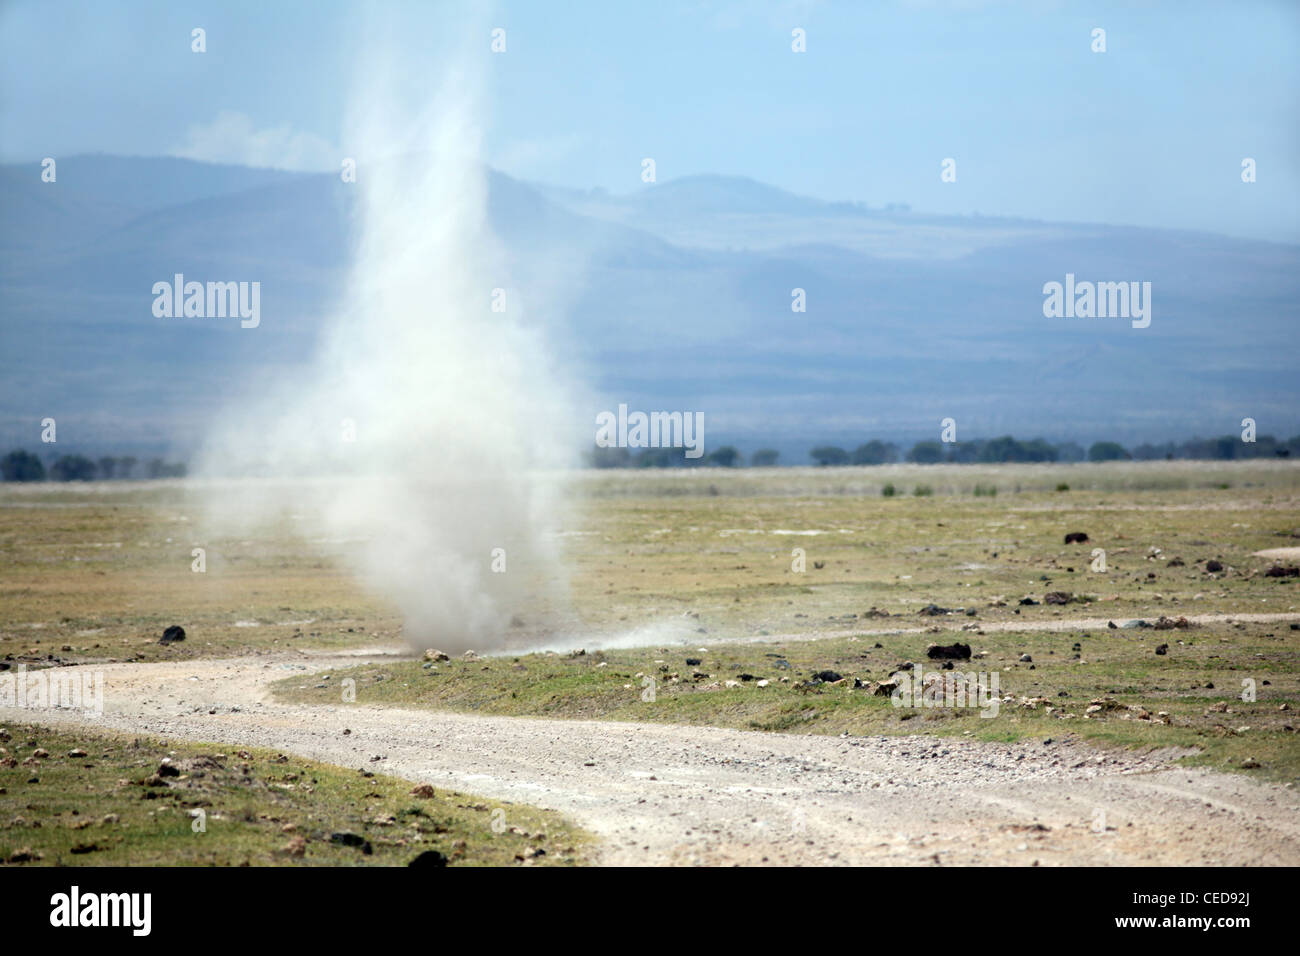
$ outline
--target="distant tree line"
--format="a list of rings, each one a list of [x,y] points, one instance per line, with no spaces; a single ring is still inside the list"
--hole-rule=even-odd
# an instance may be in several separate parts
[[[1181,443],[1143,444],[1130,449],[1115,441],[1098,441],[1086,448],[1074,442],[1052,444],[1041,438],[1022,440],[1009,436],[950,443],[930,440],[915,443],[905,451],[895,443],[873,440],[851,449],[825,444],[809,450],[809,459],[817,466],[875,465],[899,462],[920,463],[972,463],[1061,462],[1174,459],[1213,460],[1300,457],[1300,434],[1285,441],[1269,435],[1258,436],[1255,442],[1245,442],[1237,434],[1208,439],[1196,438]],[[614,447],[596,447],[587,456],[587,465],[597,468],[743,467],[746,463],[743,455],[733,446],[724,446],[695,460],[686,458],[684,448],[661,448],[636,451]],[[760,449],[750,454],[749,467],[771,467],[779,464],[779,453],[772,449]]]
[[[5,482],[73,481],[152,479],[183,477],[188,473],[184,463],[168,463],[159,457],[143,462],[132,456],[91,458],[81,455],[65,455],[53,460],[48,469],[38,456],[23,450],[12,450],[0,460],[0,474]]]
[[[1210,439],[1195,438],[1181,443],[1145,444],[1129,449],[1115,441],[1097,441],[1086,449],[1073,441],[1054,445],[1041,438],[1024,441],[1008,435],[996,438],[947,443],[932,440],[917,442],[903,455],[895,445],[874,441],[860,446],[852,452],[833,446],[819,446],[810,450],[810,459],[816,465],[877,464],[905,461],[915,463],[970,463],[1059,462],[1172,459],[1221,460],[1300,456],[1300,434],[1284,442],[1268,435],[1258,436],[1254,442],[1245,442],[1236,434]]]
[[[586,455],[586,463],[593,468],[669,468],[692,467],[737,467],[745,465],[743,455],[733,446],[723,446],[698,458],[686,458],[686,448],[678,447],[642,449],[635,453],[624,447],[604,447],[596,446]]]
[[[808,453],[812,463],[819,466],[874,465],[904,461],[917,464],[948,463],[1060,462],[1175,459],[1213,460],[1300,457],[1300,434],[1285,441],[1263,434],[1250,443],[1233,434],[1209,439],[1196,438],[1180,443],[1144,444],[1128,449],[1116,442],[1098,441],[1085,449],[1072,441],[1054,445],[1039,437],[1025,442],[1009,435],[996,438],[947,443],[930,440],[917,442],[905,451],[893,442],[873,440],[849,450],[833,445],[816,446]],[[155,457],[143,462],[132,456],[90,458],[82,455],[63,455],[46,466],[38,456],[24,450],[12,450],[0,460],[0,477],[7,482],[130,480],[185,477],[188,466]],[[636,450],[618,447],[594,447],[586,456],[586,465],[597,468],[775,467],[781,462],[777,449],[758,449],[748,459],[734,446],[726,445],[695,459],[685,457],[686,448],[655,448]]]

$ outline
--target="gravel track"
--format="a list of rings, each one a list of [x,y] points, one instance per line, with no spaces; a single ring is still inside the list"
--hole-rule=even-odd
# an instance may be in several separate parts
[[[1275,865],[1300,863],[1300,795],[1290,787],[1207,771],[1169,768],[1176,753],[1102,753],[1079,742],[997,744],[933,737],[828,737],[666,725],[497,717],[341,704],[331,707],[279,703],[270,699],[269,684],[291,674],[394,658],[393,652],[373,648],[344,655],[317,653],[171,663],[88,665],[73,670],[102,670],[106,682],[104,716],[90,720],[73,711],[0,709],[0,719],[72,727],[101,727],[156,736],[262,747],[474,793],[486,799],[527,803],[560,811],[601,838],[596,861],[607,864],[740,864]]]

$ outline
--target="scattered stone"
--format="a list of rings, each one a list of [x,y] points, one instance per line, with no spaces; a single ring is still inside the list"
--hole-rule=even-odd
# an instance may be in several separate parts
[[[1288,566],[1274,565],[1265,572],[1265,576],[1278,578],[1285,577],[1295,577],[1300,576],[1300,567],[1292,566]]]
[[[950,645],[931,644],[927,648],[927,658],[934,660],[965,660],[971,658],[972,651],[970,645],[958,642]]]
[[[1221,572],[1224,568],[1223,564],[1217,560],[1212,559],[1206,562],[1205,569],[1208,572]]]
[[[1163,643],[1156,648],[1154,653],[1159,656],[1163,656],[1167,655],[1168,649],[1168,643]]]
[[[373,848],[371,843],[362,836],[358,834],[346,831],[331,833],[330,842],[336,845],[359,848],[364,855],[373,855]]]
[[[159,642],[165,645],[185,640],[186,634],[184,628],[178,625],[173,625],[166,628]]]
[[[698,658],[686,658],[684,663],[688,666],[700,666],[702,663],[702,659]]]
[[[1074,532],[1065,534],[1064,544],[1079,543],[1085,543],[1090,540],[1088,534],[1083,532]]]
[[[869,692],[874,696],[890,696],[899,688],[899,682],[893,679],[884,681],[872,682],[868,687]]]
[[[170,758],[164,758],[161,762],[155,774],[159,777],[176,777],[180,775],[180,770],[175,766]]]
[[[418,785],[410,791],[413,796],[423,799],[431,799],[435,797],[436,793],[435,789],[427,783]]]
[[[1172,619],[1163,615],[1161,615],[1152,627],[1159,630],[1178,628],[1185,629],[1190,627],[1191,625],[1187,618],[1182,616],[1176,619]]]
[[[424,653],[424,660],[432,662],[439,662],[450,661],[450,656],[444,652],[440,650],[429,648]]]
[[[68,752],[67,756],[71,758],[83,758],[87,756],[87,752],[80,748],[74,748]]]
[[[29,847],[25,847],[16,850],[11,853],[7,859],[7,862],[12,864],[38,861],[43,859],[43,855]]]
[[[1057,591],[1045,594],[1044,599],[1044,604],[1055,605],[1064,605],[1069,603],[1072,599],[1072,595],[1068,592]]]
[[[1018,706],[1023,709],[1036,710],[1045,707],[1051,708],[1052,702],[1049,698],[1041,697],[1025,698],[1023,697],[1018,700]],[[1050,738],[1044,742],[1050,744]]]
[[[1098,698],[1091,701],[1084,711],[1087,713],[1103,713],[1118,710],[1125,710],[1126,706],[1112,698]]]
[[[842,675],[832,670],[828,669],[814,673],[810,679],[814,682],[833,683],[842,680]]]
[[[1020,600],[1019,603],[1020,606],[1037,606],[1039,602],[1029,597],[1025,597]]]
[[[46,749],[37,747],[32,753],[32,757],[39,759],[44,759],[49,757],[49,753]]]
[[[1020,662],[1027,663],[1032,663],[1032,657],[1028,653],[1024,653],[1019,657]]]
[[[932,603],[921,609],[918,613],[927,616],[940,616],[953,613],[952,609],[941,607]]]

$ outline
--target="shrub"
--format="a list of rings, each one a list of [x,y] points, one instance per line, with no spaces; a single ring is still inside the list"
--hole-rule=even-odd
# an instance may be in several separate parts
[[[945,454],[944,445],[937,441],[929,440],[916,443],[908,453],[907,460],[915,463],[924,464],[938,463],[944,460]]]
[[[58,459],[50,469],[50,475],[53,480],[60,481],[90,481],[94,479],[96,474],[96,466],[94,462],[82,455],[65,455]]]
[[[1096,462],[1132,459],[1130,454],[1119,443],[1107,442],[1095,442],[1089,449],[1088,455],[1089,461]]]
[[[810,456],[818,466],[835,466],[848,465],[850,458],[849,453],[843,449],[836,446],[820,446],[811,450]]]
[[[0,462],[0,473],[5,481],[41,481],[45,479],[46,474],[44,466],[38,457],[28,452],[20,450],[14,450],[7,454]]]

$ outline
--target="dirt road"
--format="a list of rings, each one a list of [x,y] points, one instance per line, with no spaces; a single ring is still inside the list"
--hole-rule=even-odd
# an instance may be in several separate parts
[[[0,709],[0,720],[104,727],[159,736],[263,747],[479,794],[488,800],[524,802],[561,811],[603,839],[598,861],[610,864],[1042,864],[1300,864],[1300,795],[1294,789],[1206,771],[1167,768],[1171,754],[1104,754],[1069,741],[1007,745],[922,737],[837,738],[631,723],[558,721],[387,709],[342,703],[332,708],[272,702],[267,685],[285,676],[387,656],[375,650],[345,656],[316,654],[175,663],[87,665],[105,676],[104,715],[92,721],[70,711]]]

